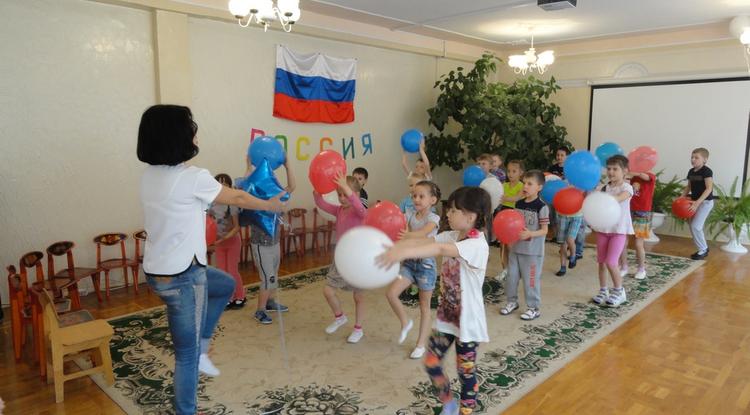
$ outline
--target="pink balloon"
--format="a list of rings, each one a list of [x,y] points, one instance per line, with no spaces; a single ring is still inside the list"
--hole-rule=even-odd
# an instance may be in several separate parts
[[[630,171],[637,172],[644,172],[651,171],[656,165],[659,159],[658,154],[655,148],[648,146],[640,146],[631,151],[628,155],[629,165]]]

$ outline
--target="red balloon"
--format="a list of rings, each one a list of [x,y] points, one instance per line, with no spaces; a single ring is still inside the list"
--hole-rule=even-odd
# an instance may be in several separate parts
[[[310,164],[308,177],[314,189],[320,194],[325,194],[336,190],[337,186],[334,180],[337,174],[342,173],[346,173],[346,164],[342,156],[337,152],[330,150],[324,150],[314,157]]]
[[[579,212],[582,207],[584,199],[584,192],[576,188],[566,188],[557,192],[553,199],[553,205],[556,211],[564,215],[571,215]]]
[[[688,210],[692,206],[692,201],[686,197],[679,197],[673,201],[672,206],[672,211],[675,216],[681,219],[688,219],[694,216],[696,212]]]
[[[395,243],[399,238],[399,233],[407,227],[406,218],[397,205],[390,201],[381,201],[368,209],[364,221],[363,225],[374,227],[386,233]]]
[[[628,154],[629,166],[629,170],[635,172],[646,172],[652,170],[656,165],[659,159],[658,154],[655,148],[648,146],[640,146],[633,150]]]
[[[217,237],[217,225],[212,216],[206,215],[206,245],[212,245],[216,241]]]
[[[523,215],[519,211],[507,209],[509,210],[503,210],[496,215],[493,221],[493,228],[495,236],[504,244],[509,245],[514,243],[520,239],[520,234],[525,227],[525,220]]]

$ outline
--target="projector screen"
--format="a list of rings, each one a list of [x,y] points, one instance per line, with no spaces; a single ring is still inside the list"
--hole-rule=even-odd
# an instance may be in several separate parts
[[[691,150],[700,146],[709,149],[710,155],[707,165],[714,171],[714,182],[728,191],[735,177],[744,182],[747,172],[750,119],[750,78],[732,78],[707,80],[633,84],[604,85],[592,87],[589,139],[589,149],[594,150],[605,141],[619,144],[626,153],[638,146],[647,145],[658,149],[659,162],[653,171],[665,170],[663,179],[668,180],[674,175],[684,179],[690,166]]]

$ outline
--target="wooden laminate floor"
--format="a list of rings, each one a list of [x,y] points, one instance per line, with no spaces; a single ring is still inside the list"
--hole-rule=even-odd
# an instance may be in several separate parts
[[[711,245],[712,250],[706,264],[688,276],[630,320],[536,388],[508,410],[507,414],[750,414],[750,287],[749,274],[750,256],[733,256],[720,251],[717,245]],[[7,404],[4,414],[123,414],[121,410],[88,378],[65,382],[65,403],[55,404],[53,388],[40,380],[36,366],[14,362],[10,334],[10,325],[7,316],[0,326],[0,394]],[[123,289],[113,291],[109,301],[99,305],[93,295],[84,297],[84,305],[97,317],[108,318],[160,305],[160,300],[144,289],[137,295]],[[695,250],[688,239],[664,236],[661,242],[650,249],[656,252],[681,256],[689,255]],[[281,264],[282,275],[330,263],[330,255],[318,256],[309,253],[302,260],[290,257]],[[246,283],[257,281],[257,274],[244,268],[242,272]]]

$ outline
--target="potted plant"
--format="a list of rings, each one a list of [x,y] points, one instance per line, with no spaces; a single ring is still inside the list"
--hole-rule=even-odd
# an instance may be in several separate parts
[[[732,196],[736,193],[737,187],[738,177],[735,178],[728,193],[721,186],[717,185],[713,188],[717,196],[714,201],[714,206],[706,221],[707,229],[715,236],[724,231],[728,231],[729,242],[720,248],[727,252],[744,254],[749,251],[740,243],[742,232],[750,221],[750,180],[745,182],[738,197]]]
[[[683,180],[675,176],[670,180],[666,182],[661,179],[664,171],[660,170],[655,174],[656,179],[652,203],[652,208],[653,212],[651,229],[649,237],[644,241],[651,243],[659,242],[660,239],[655,235],[654,230],[664,224],[666,216],[671,214],[671,207],[672,203],[677,197],[681,196],[684,187]]]

